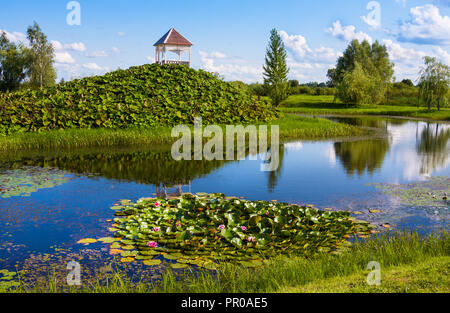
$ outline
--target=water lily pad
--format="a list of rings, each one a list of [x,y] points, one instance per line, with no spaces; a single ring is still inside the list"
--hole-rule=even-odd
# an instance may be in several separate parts
[[[116,239],[111,237],[102,237],[104,238],[100,238],[97,240],[105,244],[109,243],[113,243]]]
[[[83,244],[87,245],[92,243],[96,243],[97,241],[97,239],[89,238],[84,238],[86,239],[82,239],[76,242],[79,244]]]
[[[111,255],[115,255],[120,254],[125,251],[118,249],[110,249],[109,254]]]
[[[151,260],[144,260],[143,263],[144,265],[151,266],[159,265],[161,264],[161,260],[157,259],[153,259]]]

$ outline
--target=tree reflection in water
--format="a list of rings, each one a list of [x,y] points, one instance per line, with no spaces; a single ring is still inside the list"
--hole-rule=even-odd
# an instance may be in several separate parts
[[[416,148],[417,152],[420,156],[421,161],[420,170],[420,174],[429,174],[434,170],[445,166],[449,160],[450,150],[449,143],[450,135],[450,127],[447,125],[442,125],[434,123],[427,123],[418,136]]]
[[[338,142],[334,143],[334,147],[336,155],[345,169],[348,175],[363,175],[366,169],[368,173],[373,174],[377,169],[381,168],[387,153],[390,147],[390,141],[387,137],[382,139],[372,140],[365,140],[350,142]]]

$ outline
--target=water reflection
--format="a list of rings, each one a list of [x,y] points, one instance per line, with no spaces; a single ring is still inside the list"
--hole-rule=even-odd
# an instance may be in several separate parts
[[[151,184],[162,187],[160,188],[182,185],[189,185],[192,180],[209,174],[224,165],[227,161],[175,161],[172,157],[170,151],[164,150],[162,151],[131,151],[87,152],[83,154],[74,154],[65,156],[47,157],[38,157],[26,158],[19,161],[10,162],[9,167],[14,168],[22,166],[32,166],[57,168],[79,174],[91,174],[121,181],[130,181],[138,183]]]
[[[338,142],[334,143],[334,147],[336,155],[345,169],[348,175],[352,175],[356,174],[361,175],[366,171],[371,174],[373,174],[375,170],[380,169],[390,148],[390,142],[388,138],[377,140],[364,140],[352,142]]]
[[[278,168],[274,171],[267,172],[268,174],[268,191],[269,193],[273,193],[275,188],[276,188],[278,180],[281,176],[282,175],[283,163],[284,156],[285,152],[285,146],[281,145],[279,149],[279,164]]]
[[[425,127],[422,130],[417,143],[417,151],[421,159],[420,174],[427,174],[431,172],[435,169],[444,167],[449,162],[450,142],[450,127],[446,127],[446,125],[442,125],[430,123],[427,123]]]

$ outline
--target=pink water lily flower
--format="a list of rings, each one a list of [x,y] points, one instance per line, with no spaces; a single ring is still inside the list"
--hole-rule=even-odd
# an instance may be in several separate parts
[[[250,238],[249,236],[247,240],[250,242],[255,242],[256,238],[252,236],[250,236]]]
[[[241,230],[244,231],[248,230],[247,229],[247,227],[245,226],[241,226]]]
[[[179,222],[175,225],[178,227],[181,227],[182,226],[181,222]]]
[[[224,230],[225,229],[225,225],[220,225],[219,228],[220,230]]]
[[[147,245],[152,248],[156,248],[157,247],[157,243],[153,241],[149,242],[148,241]]]
[[[157,207],[159,207],[161,205],[157,202],[156,202],[153,204]]]
[[[158,232],[161,230],[160,227],[155,227],[154,226],[153,231]]]

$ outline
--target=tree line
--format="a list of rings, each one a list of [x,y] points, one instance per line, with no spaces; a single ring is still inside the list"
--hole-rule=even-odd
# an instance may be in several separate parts
[[[54,49],[51,43],[49,43],[46,36],[38,24],[36,22],[27,28],[27,34],[28,44],[11,42],[4,31],[0,35],[0,92],[13,91],[22,87],[31,88],[40,88],[55,84],[56,78],[56,71],[53,65],[54,61]]]
[[[301,85],[295,80],[288,81],[289,70],[286,60],[286,50],[277,29],[271,31],[270,39],[266,54],[264,69],[264,82],[261,86],[256,84],[249,86],[255,93],[264,94],[270,97],[273,105],[277,106],[292,93],[325,94],[335,94],[335,100],[339,99],[344,105],[386,104],[392,95],[417,95],[417,105],[425,104],[428,108],[435,107],[439,110],[443,106],[448,105],[450,97],[450,69],[448,65],[444,64],[436,59],[428,56],[424,58],[424,67],[420,69],[417,87],[410,79],[405,79],[399,83],[395,83],[394,72],[394,64],[390,60],[386,46],[376,41],[372,44],[365,40],[361,42],[353,40],[346,49],[342,56],[338,58],[335,68],[329,69],[327,75],[328,79],[327,83]]]

